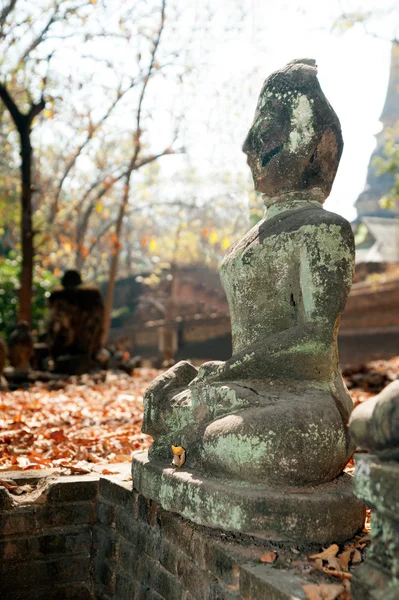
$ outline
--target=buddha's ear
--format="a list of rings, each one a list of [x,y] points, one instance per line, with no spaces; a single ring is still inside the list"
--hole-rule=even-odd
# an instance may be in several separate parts
[[[337,124],[333,124],[324,130],[313,154],[309,157],[304,172],[304,177],[308,187],[317,187],[321,188],[327,197],[330,193],[335,177],[337,171],[343,148],[343,142],[340,128]]]

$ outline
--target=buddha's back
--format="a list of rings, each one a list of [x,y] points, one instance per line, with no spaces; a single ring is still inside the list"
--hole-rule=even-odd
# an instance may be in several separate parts
[[[326,343],[336,344],[336,322],[345,305],[352,281],[354,248],[353,234],[349,223],[339,215],[323,210],[320,204],[309,203],[303,198],[303,206],[293,209],[283,210],[272,216],[267,215],[234,246],[230,250],[222,263],[221,276],[230,307],[234,353],[262,341],[266,343],[269,337],[309,322],[319,321],[324,326]]]

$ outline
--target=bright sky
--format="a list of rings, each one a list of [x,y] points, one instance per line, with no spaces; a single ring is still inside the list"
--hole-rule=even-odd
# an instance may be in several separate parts
[[[374,135],[381,127],[379,121],[388,82],[391,46],[389,40],[399,33],[398,11],[387,16],[382,12],[393,5],[390,0],[362,0],[361,8],[354,2],[338,1],[302,0],[300,10],[296,1],[266,2],[262,0],[245,0],[241,3],[246,16],[242,31],[231,42],[220,39],[197,93],[197,99],[190,116],[191,125],[188,131],[192,157],[205,169],[228,168],[246,173],[248,169],[240,147],[251,122],[262,81],[273,71],[283,66],[293,58],[310,57],[317,61],[321,86],[341,121],[345,147],[337,177],[331,195],[325,207],[351,220],[357,215],[353,205],[364,184],[370,155],[375,145]],[[362,25],[357,25],[343,34],[330,31],[334,18],[341,14],[357,10],[372,10],[377,17],[367,24],[368,29],[382,38],[367,34]],[[232,87],[230,97],[220,99],[216,112],[216,123],[212,123],[215,90],[221,94]],[[229,5],[229,0],[219,0],[218,13],[222,22],[224,9]],[[211,120],[211,128],[201,131],[201,124]],[[238,110],[239,114],[230,121],[228,114]]]

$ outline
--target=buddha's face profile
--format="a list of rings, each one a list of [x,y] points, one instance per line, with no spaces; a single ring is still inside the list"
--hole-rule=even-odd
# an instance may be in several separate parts
[[[275,197],[289,192],[317,188],[321,189],[325,198],[329,195],[338,166],[343,146],[340,124],[338,118],[325,97],[318,82],[315,61],[311,59],[301,59],[290,63],[282,69],[274,73],[265,81],[259,98],[254,120],[243,146],[253,176],[255,189],[271,197]]]

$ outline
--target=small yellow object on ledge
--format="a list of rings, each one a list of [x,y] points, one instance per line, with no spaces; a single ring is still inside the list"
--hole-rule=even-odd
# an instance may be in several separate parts
[[[178,468],[182,467],[185,462],[185,457],[186,453],[184,448],[180,446],[174,446],[172,445],[171,447],[174,455],[172,463],[173,465],[178,467]]]

